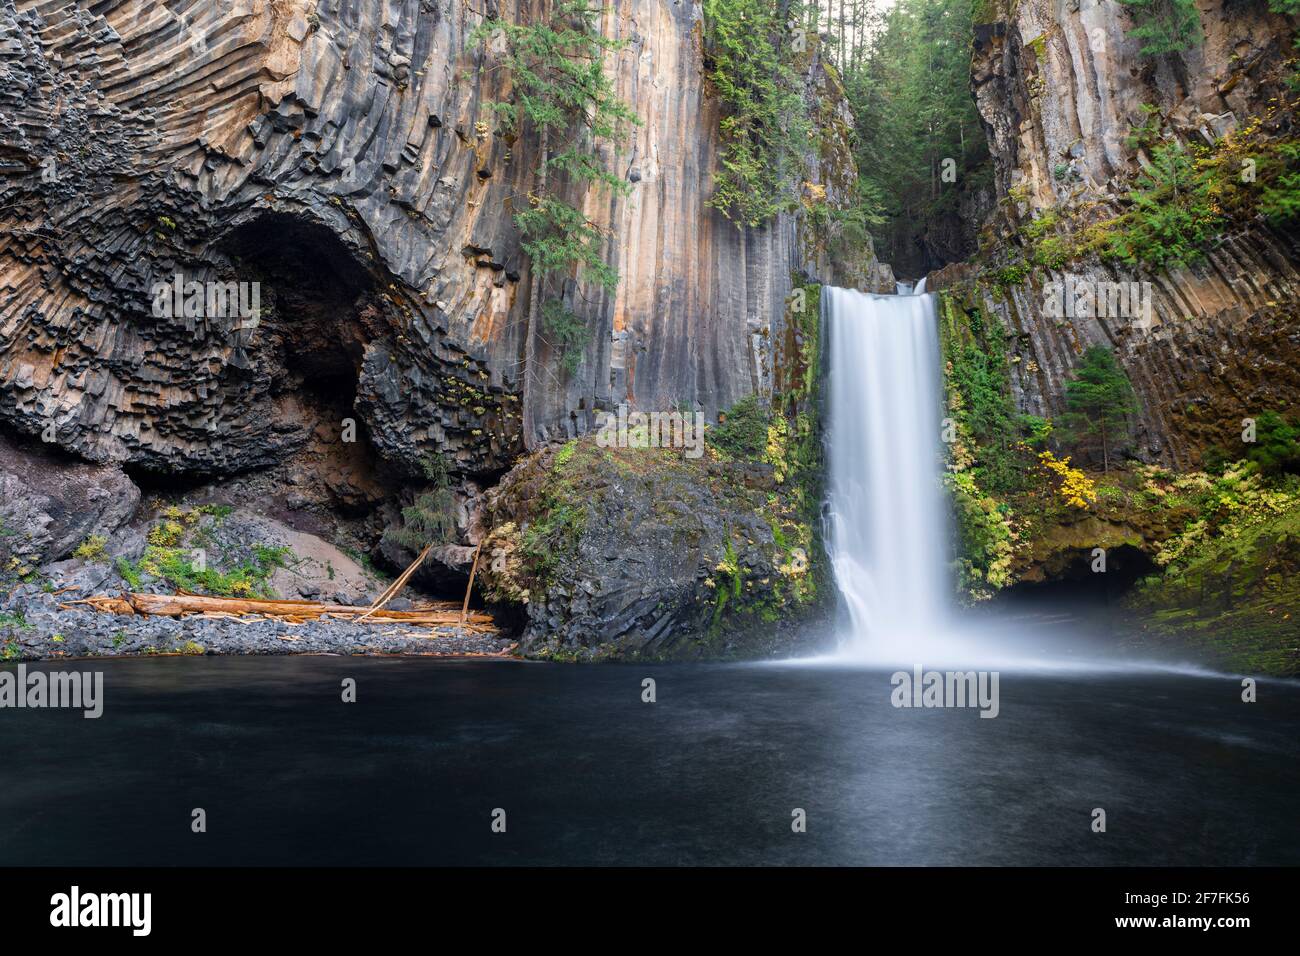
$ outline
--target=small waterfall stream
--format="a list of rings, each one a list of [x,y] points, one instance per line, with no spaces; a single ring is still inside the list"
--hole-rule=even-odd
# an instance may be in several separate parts
[[[823,290],[827,350],[828,483],[826,540],[834,575],[847,610],[848,626],[841,640],[840,657],[855,659],[907,659],[944,629],[952,593],[946,581],[946,514],[940,479],[942,464],[939,439],[942,406],[939,349],[935,296],[924,293],[923,281],[914,293],[901,286],[899,295],[876,295],[836,287]]]

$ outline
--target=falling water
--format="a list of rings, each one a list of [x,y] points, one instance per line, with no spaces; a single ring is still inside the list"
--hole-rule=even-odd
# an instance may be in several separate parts
[[[827,287],[822,291],[827,432],[826,546],[845,612],[836,654],[802,659],[808,664],[993,667],[1022,669],[1129,670],[1140,668],[1204,674],[1204,669],[1174,660],[1150,660],[1116,646],[1111,623],[1096,624],[1079,609],[1059,609],[1053,618],[1006,609],[974,616],[955,610],[956,589],[949,576],[948,505],[942,485],[942,393],[936,300],[920,282],[914,291],[900,282],[897,295],[878,295]]]
[[[925,294],[923,281],[914,294],[902,286],[898,296],[877,295],[828,287],[823,297],[828,349],[828,487],[827,548],[847,613],[847,629],[841,641],[841,656],[866,659],[907,657],[943,628],[951,592],[946,581],[945,509],[940,480],[942,464],[939,439],[941,415],[940,361],[934,296]]]

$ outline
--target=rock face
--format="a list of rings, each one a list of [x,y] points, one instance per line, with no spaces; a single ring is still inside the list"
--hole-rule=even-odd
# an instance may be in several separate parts
[[[976,269],[953,266],[935,275],[932,285],[969,296],[968,303],[1000,317],[1006,331],[1013,393],[1019,410],[1048,418],[1064,412],[1064,387],[1079,355],[1091,344],[1112,347],[1140,397],[1134,452],[1140,458],[1178,468],[1194,467],[1209,447],[1239,448],[1243,421],[1267,410],[1288,410],[1300,406],[1300,311],[1300,278],[1295,263],[1300,260],[1295,238],[1261,228],[1223,237],[1202,262],[1191,267],[1154,273],[1086,263],[1060,271],[1047,270],[1007,290],[972,283]],[[1045,284],[1069,281],[1149,283],[1152,307],[1149,326],[1126,317],[1052,317],[1044,314]]]
[[[952,266],[931,277],[930,289],[950,288],[987,313],[997,314],[1006,330],[1015,398],[1021,411],[1046,417],[1063,411],[1063,387],[1079,354],[1093,343],[1112,347],[1142,399],[1135,454],[1179,469],[1195,466],[1209,447],[1239,448],[1243,419],[1300,406],[1300,332],[1295,305],[1300,288],[1298,237],[1258,221],[1235,225],[1208,248],[1204,260],[1189,268],[1147,271],[1083,261],[1056,270],[1036,267],[1019,282],[989,283],[978,266]],[[988,5],[987,22],[977,26],[971,85],[989,137],[1000,204],[987,230],[993,246],[1016,243],[1016,229],[1047,208],[1074,217],[1075,228],[1120,212],[1133,175],[1149,158],[1124,140],[1144,119],[1142,104],[1156,105],[1172,133],[1184,142],[1205,144],[1267,112],[1284,92],[1292,30],[1287,18],[1269,13],[1265,4],[1218,2],[1200,5],[1205,42],[1182,54],[1141,58],[1126,8],[1114,3],[1028,1]],[[1046,315],[1048,284],[1075,281],[1149,284],[1150,313],[1117,317]]]
[[[795,618],[814,619],[830,586],[818,584],[809,551],[821,544],[797,540],[798,515],[781,507],[787,497],[770,464],[690,459],[675,451],[631,448],[602,450],[590,438],[525,458],[487,497],[486,517],[493,527],[484,542],[479,573],[489,599],[522,607],[526,617],[519,647],[525,655],[566,659],[684,659],[758,655],[801,645],[807,631]]]
[[[484,13],[450,0],[222,0],[166,6],[152,0],[124,0],[94,5],[0,1],[0,288],[0,419],[27,435],[50,431],[59,446],[87,458],[168,474],[222,475],[267,465],[301,449],[314,429],[345,436],[349,424],[385,459],[416,476],[426,455],[443,453],[459,474],[499,475],[522,449],[521,371],[528,275],[512,213],[530,188],[536,145],[499,135],[488,103],[510,94],[491,57],[469,39]],[[702,77],[698,5],[664,0],[633,0],[609,11],[603,28],[628,43],[610,64],[620,92],[642,119],[625,153],[606,162],[633,186],[626,199],[596,192],[572,197],[611,237],[605,255],[623,277],[614,296],[582,285],[570,290],[591,336],[579,368],[568,376],[537,328],[531,393],[537,440],[586,431],[594,410],[627,400],[649,410],[689,401],[711,414],[772,381],[771,343],[782,339],[783,299],[797,270],[830,278],[830,256],[795,214],[758,229],[738,229],[705,206],[718,149],[718,105]],[[810,158],[809,179],[833,191],[851,173],[842,103],[831,103],[823,151]],[[839,88],[814,59],[805,64],[811,91],[833,96]],[[505,19],[528,18],[536,4],[507,2],[483,8]],[[878,279],[869,251],[850,278]]]
[[[1097,0],[993,0],[976,26],[971,86],[988,135],[1000,198],[1019,186],[1036,209],[1088,194],[1102,195],[1107,187],[1122,191],[1139,158],[1123,139],[1143,120],[1142,105],[1156,105],[1177,124],[1207,138],[1218,136],[1264,109],[1270,97],[1285,90],[1284,62],[1291,51],[1291,25],[1287,17],[1270,13],[1265,3],[1212,0],[1198,4],[1204,41],[1183,52],[1153,58],[1140,55],[1141,42],[1128,36],[1135,24],[1128,6]]]
[[[132,518],[142,496],[134,483],[115,466],[78,463],[34,445],[26,448],[0,436],[0,570],[18,571],[65,557],[93,534],[107,539]]]

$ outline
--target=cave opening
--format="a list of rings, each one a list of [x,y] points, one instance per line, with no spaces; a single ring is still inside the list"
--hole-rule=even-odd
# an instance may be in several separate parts
[[[234,227],[214,244],[214,251],[227,261],[238,278],[260,283],[261,312],[250,348],[257,374],[270,376],[269,401],[256,412],[270,416],[274,432],[288,436],[285,456],[237,482],[214,482],[216,494],[254,494],[258,509],[295,530],[322,538],[367,563],[387,528],[398,518],[394,506],[408,482],[373,446],[364,417],[355,406],[367,342],[384,332],[377,297],[378,279],[328,226],[302,216],[268,212]]]
[[[357,408],[358,390],[367,344],[385,333],[388,327],[380,294],[386,281],[363,263],[330,227],[302,216],[270,212],[235,227],[215,246],[239,274],[262,283],[259,359],[272,369],[274,415],[302,431],[302,447],[257,476],[251,485],[263,491],[262,509],[296,530],[322,537],[362,562],[394,574],[403,570],[419,550],[396,545],[391,537],[406,525],[403,507],[417,497],[419,480],[385,459],[372,443],[364,415]],[[433,574],[424,568],[410,581],[408,597],[462,597],[465,575]]]
[[[1133,586],[1141,579],[1156,569],[1156,565],[1146,553],[1131,544],[1105,549],[1104,559],[1093,551],[1081,549],[1070,554],[1067,560],[1053,571],[1049,580],[1038,582],[1023,582],[1010,587],[998,597],[997,603],[1018,606],[1068,606],[1082,611],[1115,609]]]
[[[355,402],[357,383],[366,342],[372,330],[367,327],[366,301],[373,288],[372,278],[333,232],[323,225],[285,214],[267,214],[238,227],[222,240],[219,249],[259,278],[268,291],[271,304],[264,331],[274,340],[279,358],[295,390],[309,396],[317,406],[333,411],[349,411]]]
[[[1079,549],[1060,557],[1044,570],[1048,580],[1023,581],[1004,590],[972,610],[977,620],[996,624],[999,634],[1032,635],[1035,641],[1050,640],[1049,635],[1073,635],[1070,639],[1076,652],[1111,653],[1133,634],[1133,617],[1124,599],[1138,582],[1156,568],[1150,556],[1131,544],[1105,549],[1105,571],[1099,571],[1098,556],[1093,550]]]

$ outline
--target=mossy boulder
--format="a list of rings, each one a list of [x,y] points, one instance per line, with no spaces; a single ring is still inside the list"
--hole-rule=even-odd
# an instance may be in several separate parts
[[[804,625],[825,613],[826,584],[813,529],[797,488],[768,463],[729,460],[711,449],[694,461],[673,449],[601,448],[591,437],[540,451],[519,463],[487,498],[488,527],[479,572],[490,601],[520,610],[524,621],[519,651],[530,657],[576,660],[617,659],[692,659],[761,656],[794,648],[826,633]]]

